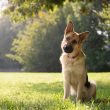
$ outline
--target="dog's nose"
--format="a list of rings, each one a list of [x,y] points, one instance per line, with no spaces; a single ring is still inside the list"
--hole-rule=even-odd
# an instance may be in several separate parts
[[[73,47],[70,45],[65,45],[63,48],[66,53],[71,53],[73,51]]]

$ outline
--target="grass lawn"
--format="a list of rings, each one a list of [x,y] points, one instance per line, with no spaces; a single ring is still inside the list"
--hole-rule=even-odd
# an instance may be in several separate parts
[[[110,110],[110,73],[89,73],[89,79],[95,80],[97,84],[97,101],[93,101],[84,103],[78,103],[75,107],[75,104],[69,99],[65,101],[64,102],[62,98],[63,96],[63,89],[62,74],[56,73],[0,73],[0,110]]]

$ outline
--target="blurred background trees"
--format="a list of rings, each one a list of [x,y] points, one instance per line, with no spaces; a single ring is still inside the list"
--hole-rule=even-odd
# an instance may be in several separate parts
[[[84,49],[86,53],[87,57],[87,63],[89,72],[90,71],[110,71],[110,14],[109,16],[110,10],[110,6],[109,1],[105,0],[83,0],[85,1],[79,0],[54,0],[56,1],[48,0],[14,0],[9,0],[9,5],[8,9],[3,12],[6,14],[8,14],[11,19],[14,23],[18,22],[24,24],[24,28],[22,28],[17,32],[18,34],[14,38],[10,52],[7,52],[6,55],[9,58],[14,61],[16,61],[20,64],[21,64],[23,72],[24,71],[41,71],[50,72],[55,71],[53,72],[61,71],[61,69],[59,59],[61,52],[60,45],[62,38],[63,40],[63,35],[66,24],[70,19],[74,22],[75,30],[76,32],[89,31],[90,33],[88,39],[84,45]]]
[[[19,30],[23,29],[24,25],[23,24],[15,25],[12,23],[11,22],[8,17],[4,16],[0,18],[0,63],[1,61],[0,66],[0,71],[15,71],[20,69],[20,65],[15,61],[14,62],[10,59],[5,56],[6,54],[10,52],[10,49],[12,45],[13,40],[19,31]]]

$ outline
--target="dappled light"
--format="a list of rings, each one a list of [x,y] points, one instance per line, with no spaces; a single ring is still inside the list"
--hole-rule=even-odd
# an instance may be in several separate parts
[[[0,110],[110,110],[110,1],[108,0],[0,0]],[[72,82],[75,89],[73,96],[69,96],[69,86],[72,85]],[[61,70],[65,74],[61,75]],[[90,82],[92,80],[96,81],[94,83]],[[95,97],[96,92],[96,99],[92,99]],[[67,87],[65,86],[67,82]],[[84,90],[82,88],[83,86]]]
[[[60,72],[61,68],[59,60],[59,57],[61,53],[60,44],[63,38],[64,30],[66,24],[69,20],[73,21],[76,33],[77,32],[89,31],[89,36],[84,45],[84,50],[87,56],[87,63],[88,71],[110,71],[110,62],[109,55],[110,57],[109,39],[109,35],[110,31],[109,26],[110,22],[109,10],[110,12],[110,6],[107,2],[93,1],[74,1],[74,2],[67,0],[62,0],[57,2],[48,0],[44,1],[28,1],[28,0],[20,2],[19,0],[15,1],[16,0],[10,0],[7,6],[7,0],[3,1],[3,0],[0,3],[1,10],[3,6],[8,7],[2,11],[2,16],[0,19],[0,36],[1,40],[0,47],[0,61],[4,63],[0,63],[0,71],[21,71],[44,72]]]
[[[12,110],[19,109],[37,109],[37,110],[46,108],[44,109],[48,110],[55,109],[55,110],[60,108],[65,110],[73,108],[75,110],[81,110],[79,109],[85,110],[87,107],[89,110],[93,109],[94,110],[100,110],[102,109],[109,110],[110,106],[110,99],[109,95],[110,91],[109,87],[110,82],[109,77],[110,73],[107,73],[89,74],[89,78],[92,79],[96,80],[97,84],[97,95],[96,100],[94,100],[90,102],[85,102],[81,104],[77,104],[76,108],[75,106],[75,102],[72,101],[74,100],[69,99],[65,101],[63,101],[63,88],[62,75],[58,73],[49,74],[45,73],[46,74],[40,73],[21,73],[23,74],[17,73],[11,73],[13,74],[5,73],[1,73],[0,76],[0,87],[1,85],[0,92],[0,108],[3,109],[7,109],[12,108]],[[106,78],[106,83],[104,83],[103,77]],[[48,76],[48,80],[44,77]],[[103,76],[101,77],[100,78],[101,74]]]

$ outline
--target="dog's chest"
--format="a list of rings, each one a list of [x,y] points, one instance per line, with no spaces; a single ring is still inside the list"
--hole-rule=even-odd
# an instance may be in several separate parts
[[[75,75],[82,74],[85,70],[85,60],[82,58],[77,60],[71,59],[67,59],[67,58],[63,60],[62,63],[62,72],[66,74],[66,73],[77,74]]]
[[[71,74],[71,77],[74,76],[72,77],[76,76],[76,77],[83,74],[85,69],[83,63],[82,65],[80,64],[81,65],[77,64],[66,64],[65,66],[64,64],[63,72],[64,70],[64,74]]]
[[[68,82],[76,87],[78,83],[81,79],[84,74],[86,69],[85,70],[85,65],[83,59],[80,59],[74,62],[73,61],[63,62],[62,67],[62,72],[64,75],[66,81],[68,81]]]

